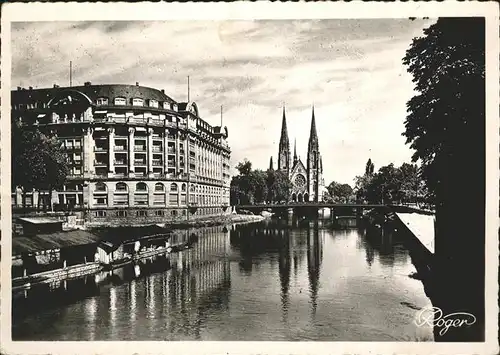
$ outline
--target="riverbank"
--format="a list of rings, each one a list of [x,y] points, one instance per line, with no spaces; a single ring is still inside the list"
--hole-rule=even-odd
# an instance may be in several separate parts
[[[210,216],[187,220],[179,220],[162,223],[144,223],[130,224],[126,226],[116,223],[109,222],[87,223],[84,228],[89,230],[96,229],[123,227],[146,227],[154,225],[156,226],[160,226],[168,230],[182,230],[186,229],[207,227],[232,224],[244,223],[259,222],[265,219],[265,217],[258,215],[228,214],[224,214],[222,215]]]
[[[181,230],[184,236],[191,233],[190,230],[216,226],[241,224],[259,222],[266,218],[258,215],[249,215],[228,214],[220,216],[173,223],[140,225],[136,226],[112,226],[104,227],[101,225],[94,227],[86,228],[100,239],[120,244],[134,240],[143,241],[161,238],[166,240],[169,239],[169,245],[164,247],[156,247],[148,248],[142,251],[130,258],[117,259],[115,264],[104,264],[96,262],[90,262],[28,275],[20,277],[13,278],[13,290],[28,288],[36,284],[64,280],[96,273],[103,269],[110,269],[118,268],[138,260],[162,254],[178,251],[188,247],[192,242],[191,236],[179,240],[175,237]],[[173,237],[178,242],[170,242]]]

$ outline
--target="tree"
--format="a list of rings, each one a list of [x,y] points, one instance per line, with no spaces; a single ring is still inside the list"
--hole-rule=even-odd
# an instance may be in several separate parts
[[[371,160],[371,158],[370,157],[366,164],[365,173],[366,176],[370,176],[373,175],[374,171],[374,165]]]
[[[407,102],[408,114],[406,118],[404,135],[414,152],[412,160],[421,162],[422,175],[436,206],[436,225],[434,275],[434,286],[438,291],[433,291],[433,304],[442,308],[444,315],[458,310],[473,313],[478,319],[477,324],[467,329],[453,329],[446,333],[450,336],[456,332],[462,332],[460,341],[485,339],[481,326],[484,315],[485,192],[485,17],[469,17],[465,18],[440,18],[435,24],[424,30],[424,36],[414,39],[403,60],[415,84],[416,95]]]
[[[11,161],[12,175],[12,185],[21,188],[23,193],[23,206],[25,206],[26,193],[33,190],[42,191],[47,191],[51,197],[52,191],[61,188],[70,172],[68,161],[67,157],[56,136],[48,136],[37,129],[29,129],[17,123],[12,124],[12,157]]]
[[[269,170],[266,172],[258,169],[256,170],[252,170],[252,163],[246,159],[244,161],[239,163],[236,167],[240,174],[232,178],[230,191],[231,191],[230,199],[232,204],[247,204],[262,203],[269,199],[270,194],[269,191],[270,187],[275,183],[274,178],[280,175],[276,172]],[[272,174],[272,182],[270,179],[270,174]]]
[[[331,197],[336,201],[344,202],[348,202],[351,197],[353,193],[353,191],[352,187],[348,184],[341,184],[334,181],[327,187],[327,189]]]
[[[239,171],[240,175],[248,176],[252,170],[252,163],[246,159],[244,159],[244,161],[239,163],[236,167],[237,170]]]
[[[275,170],[268,170],[267,175],[268,196],[267,200],[270,202],[289,201],[290,191],[292,187],[292,184],[288,176],[281,171]]]

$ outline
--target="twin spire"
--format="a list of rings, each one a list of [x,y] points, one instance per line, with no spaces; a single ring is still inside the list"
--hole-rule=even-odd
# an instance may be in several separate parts
[[[285,150],[289,152],[290,150],[290,146],[287,128],[285,106],[283,106],[282,123],[281,135],[279,145],[279,150],[281,151]],[[318,151],[318,139],[316,126],[315,119],[314,104],[312,107],[312,115],[308,148],[309,150],[314,149],[312,150]],[[294,154],[293,159],[294,165],[298,161],[296,145],[296,138],[294,141]]]

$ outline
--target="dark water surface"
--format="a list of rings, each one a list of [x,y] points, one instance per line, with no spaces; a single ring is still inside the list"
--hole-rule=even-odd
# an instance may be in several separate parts
[[[161,256],[118,270],[80,279],[38,287],[13,295],[13,340],[249,340],[392,341],[433,341],[432,328],[415,326],[414,319],[419,309],[431,306],[420,281],[408,277],[415,270],[408,252],[397,236],[389,233],[366,234],[363,229],[336,229],[327,221],[298,223],[291,220],[257,223],[226,228],[213,227],[200,230],[198,241],[192,249],[168,256]]]

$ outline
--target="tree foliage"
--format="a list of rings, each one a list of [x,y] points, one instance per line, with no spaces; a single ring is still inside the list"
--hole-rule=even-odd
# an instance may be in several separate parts
[[[269,169],[266,172],[258,169],[252,171],[252,163],[246,159],[239,163],[236,168],[240,173],[233,177],[231,183],[231,194],[230,198],[232,204],[251,204],[267,202],[271,202],[288,201],[291,187],[291,183],[288,177],[282,172]]]
[[[365,171],[365,175],[369,176],[374,174],[374,165],[370,158],[369,158],[366,164]]]
[[[441,190],[441,196],[448,190],[458,171],[465,166],[461,160],[476,153],[481,154],[480,150],[485,148],[479,143],[484,140],[485,98],[485,33],[484,18],[440,18],[435,24],[424,30],[425,36],[414,39],[403,60],[413,78],[417,93],[407,104],[408,113],[405,123],[405,130],[403,134],[415,152],[412,158],[414,162],[421,160],[423,176],[431,193],[436,194]],[[471,142],[471,136],[481,140]]]
[[[349,202],[351,199],[353,195],[353,188],[348,184],[343,184],[332,181],[327,188],[329,194],[333,201],[338,202]]]
[[[37,129],[28,129],[18,124],[12,124],[12,157],[11,161],[12,175],[12,185],[22,189],[24,196],[26,192],[35,190],[38,191],[47,191],[50,193],[54,190],[61,188],[70,172],[67,157],[56,136],[49,136],[41,132]]]
[[[365,175],[356,177],[356,182],[355,189],[357,198],[370,203],[395,203],[395,204],[415,202],[424,202],[426,195],[425,186],[420,176],[418,167],[414,164],[403,163],[400,167],[395,167],[392,163],[386,166],[382,166],[376,173],[367,174],[365,169]]]

